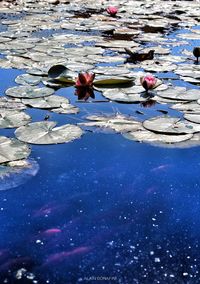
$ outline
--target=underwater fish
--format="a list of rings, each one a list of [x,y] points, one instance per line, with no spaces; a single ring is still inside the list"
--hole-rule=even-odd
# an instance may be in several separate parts
[[[168,164],[164,164],[159,166],[158,166],[152,169],[151,168],[151,172],[157,172],[161,171],[166,170],[172,166],[173,165]]]
[[[47,204],[41,207],[41,208],[37,210],[33,213],[33,217],[45,217],[51,214],[56,214],[60,212],[64,212],[65,209],[66,211],[66,205],[59,205],[52,203],[48,204]]]
[[[51,228],[53,229],[48,229],[41,233],[43,235],[47,236],[51,236],[62,232],[60,229],[56,228]]]
[[[75,250],[69,251],[64,251],[50,255],[47,259],[44,264],[44,266],[49,265],[55,263],[59,263],[63,261],[64,261],[70,257],[79,255],[84,254],[90,251],[91,251],[92,248],[90,247],[86,247],[82,246],[84,247],[80,247],[73,249]]]
[[[24,269],[24,267],[29,268],[27,267],[32,267],[34,263],[30,257],[21,257],[17,258],[13,258],[8,260],[3,264],[0,267],[0,274],[2,277],[2,274],[9,272],[15,271],[23,267]]]
[[[6,259],[9,258],[9,251],[7,249],[4,249],[0,250],[0,263],[5,262]]]

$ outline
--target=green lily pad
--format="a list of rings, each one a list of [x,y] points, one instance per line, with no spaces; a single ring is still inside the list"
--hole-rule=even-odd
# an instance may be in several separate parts
[[[18,87],[13,87],[6,90],[6,95],[9,96],[19,98],[36,98],[49,96],[53,94],[54,92],[54,90],[50,88],[45,87],[39,88],[38,88],[31,86],[16,86]]]
[[[23,112],[18,110],[0,109],[0,128],[13,128],[22,126],[27,124],[31,121],[31,117],[27,114]]]
[[[81,137],[81,136],[83,132],[82,131],[78,126],[74,125],[67,124],[59,127],[54,127],[56,126],[56,122],[50,121],[40,121],[42,122],[37,122],[29,124],[25,126],[18,128],[15,132],[16,137],[21,141],[33,144],[53,144],[66,143],[74,140]]]
[[[109,78],[107,79],[95,80],[94,83],[95,86],[102,86],[117,85],[127,84],[133,82],[133,79],[125,78]]]
[[[30,155],[30,148],[25,143],[21,142],[16,139],[10,138],[12,139],[2,136],[0,136],[0,164],[4,163],[18,160],[25,159]]]

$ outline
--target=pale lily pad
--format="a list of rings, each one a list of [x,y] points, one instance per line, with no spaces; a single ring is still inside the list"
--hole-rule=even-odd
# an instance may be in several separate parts
[[[172,135],[161,134],[155,133],[145,129],[144,129],[136,131],[127,133],[123,135],[126,138],[130,140],[132,140],[140,142],[144,142],[152,144],[163,143],[178,143],[192,138],[193,134]]]
[[[27,124],[31,121],[31,117],[27,114],[23,112],[18,110],[0,109],[0,128],[13,128],[22,126]]]
[[[15,80],[16,83],[22,85],[32,85],[34,86],[39,84],[41,80],[41,77],[28,74],[23,74],[18,76],[17,76]]]
[[[50,121],[40,121],[42,122],[37,122],[26,125],[19,128],[15,131],[15,134],[18,139],[25,142],[33,144],[53,144],[66,143],[74,140],[81,137],[81,136],[83,132],[82,131],[78,126],[74,125],[67,124],[59,127],[54,127],[56,126],[56,122]]]
[[[23,110],[27,108],[26,107],[21,101],[21,99],[13,98],[9,98],[5,96],[1,97],[0,98],[0,108],[7,109],[19,110]]]
[[[182,134],[186,134],[198,132],[200,131],[200,125],[190,122],[186,121],[181,121],[180,118],[164,116],[160,116],[162,117],[155,117],[144,121],[143,123],[143,127],[148,130],[152,131],[156,133],[169,134],[175,134],[179,135]]]
[[[157,95],[164,98],[184,101],[194,101],[200,99],[200,90],[194,89],[186,90],[186,88],[182,87],[173,87],[164,91],[158,92]]]
[[[187,77],[183,76],[185,77],[180,76],[180,79],[192,84],[196,84],[194,85],[199,84],[200,84],[200,78],[198,79],[196,79],[191,77]]]
[[[49,109],[62,107],[61,106],[63,103],[68,104],[69,104],[69,100],[67,98],[55,95],[53,95],[51,96],[46,97],[31,99],[22,99],[22,102],[26,105],[36,108]]]
[[[39,88],[38,88],[31,86],[16,86],[18,87],[13,87],[6,90],[6,95],[9,96],[19,98],[36,98],[49,96],[53,94],[54,92],[54,90],[50,88],[45,87]]]
[[[32,160],[21,160],[7,163],[6,165],[0,165],[0,191],[4,190],[8,190],[19,186],[26,183],[26,182],[37,174],[39,170],[39,166],[37,162],[31,159]]]
[[[174,71],[177,67],[176,65],[171,63],[171,62],[166,61],[162,61],[153,63],[152,62],[151,60],[146,60],[148,61],[144,61],[141,63],[141,67],[144,68],[145,71],[152,72],[167,72]]]
[[[62,103],[60,107],[58,108],[54,108],[50,110],[52,112],[62,114],[77,114],[79,112],[79,108],[75,106],[68,103],[69,104],[65,103]]]
[[[92,127],[98,127],[104,129],[108,129],[113,130],[118,133],[124,133],[137,130],[141,128],[141,122],[140,122],[135,119],[134,118],[125,116],[121,114],[117,114],[112,116],[92,115],[87,117],[86,119],[90,121],[88,122],[79,123],[80,126],[83,126],[91,128]]]
[[[198,113],[194,113],[196,114],[190,113],[186,113],[184,116],[185,119],[192,122],[199,124],[200,124],[200,112]]]
[[[176,110],[185,112],[190,113],[200,113],[200,104],[196,102],[191,102],[187,103],[179,103],[175,104],[172,106],[171,107],[171,108]]]
[[[0,164],[4,163],[18,160],[25,159],[30,155],[30,148],[25,143],[21,142],[16,139],[10,138],[12,139],[2,136],[0,136]]]
[[[147,97],[146,97],[140,93],[136,93],[137,89],[138,91],[142,91],[144,90],[142,87],[134,86],[134,88],[132,88],[122,89],[120,92],[120,89],[108,89],[104,91],[103,91],[102,95],[106,98],[113,101],[127,103],[137,103],[146,101],[149,98]]]

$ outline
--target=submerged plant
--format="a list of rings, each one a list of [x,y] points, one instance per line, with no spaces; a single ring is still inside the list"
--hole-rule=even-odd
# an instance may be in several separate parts
[[[143,87],[146,91],[147,94],[149,92],[147,91],[154,89],[157,85],[156,86],[157,80],[153,75],[149,74],[148,74],[145,76],[140,77],[140,82]]]
[[[196,62],[198,63],[198,60],[200,56],[200,47],[195,47],[193,50],[193,55],[197,58]]]
[[[107,13],[112,16],[116,16],[116,15],[118,11],[118,9],[117,8],[113,6],[109,6],[107,9]]]

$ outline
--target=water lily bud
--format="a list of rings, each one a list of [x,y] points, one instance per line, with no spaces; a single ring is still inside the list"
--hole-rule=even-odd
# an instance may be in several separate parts
[[[200,56],[200,47],[195,47],[193,50],[193,55],[197,58],[197,62],[198,64],[198,59]]]
[[[111,16],[115,16],[117,14],[118,10],[117,8],[113,6],[109,6],[107,9],[107,13],[111,15]]]
[[[92,86],[95,76],[95,74],[94,73],[90,73],[87,72],[83,73],[79,73],[77,80],[75,85],[77,86],[75,87],[87,87]]]
[[[157,81],[157,80],[153,75],[149,74],[148,75],[141,77],[140,78],[140,82],[142,86],[143,86],[146,91],[150,90],[155,88]]]

